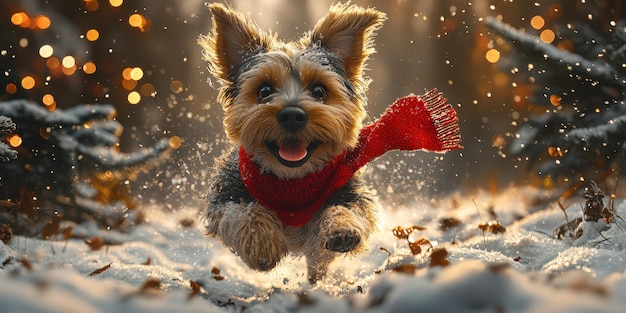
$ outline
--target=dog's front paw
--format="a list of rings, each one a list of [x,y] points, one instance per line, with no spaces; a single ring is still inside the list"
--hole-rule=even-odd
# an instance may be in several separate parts
[[[361,236],[356,231],[345,230],[341,231],[337,231],[330,234],[327,238],[325,242],[325,248],[331,251],[338,252],[348,252],[353,250],[360,244],[361,240]]]
[[[268,271],[272,269],[277,265],[281,258],[287,254],[288,250],[287,242],[279,219],[273,213],[256,203],[252,203],[229,210],[225,210],[219,224],[217,232],[219,238],[251,268],[260,271]]]

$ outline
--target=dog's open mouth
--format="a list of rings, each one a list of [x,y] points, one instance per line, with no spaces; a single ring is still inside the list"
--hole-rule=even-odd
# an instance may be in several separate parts
[[[304,141],[300,140],[287,140],[289,141],[277,142],[267,142],[266,145],[268,149],[279,161],[282,165],[289,167],[298,167],[305,164],[313,152],[320,146],[321,142],[319,141],[314,141],[308,144]]]

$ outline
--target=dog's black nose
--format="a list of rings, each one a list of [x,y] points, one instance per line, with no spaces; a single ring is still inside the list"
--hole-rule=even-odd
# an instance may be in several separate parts
[[[301,128],[306,124],[307,118],[307,114],[303,109],[299,107],[290,106],[284,108],[279,112],[277,117],[280,125],[284,128],[289,131],[295,131]]]

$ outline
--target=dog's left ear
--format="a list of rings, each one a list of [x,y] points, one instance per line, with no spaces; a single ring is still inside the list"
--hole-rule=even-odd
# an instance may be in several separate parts
[[[319,20],[312,31],[300,41],[306,46],[321,46],[338,55],[341,59],[348,78],[353,82],[361,81],[362,72],[365,63],[369,55],[375,52],[373,45],[373,41],[375,33],[382,25],[386,18],[384,13],[371,8],[363,8],[356,5],[339,3],[332,6],[329,11],[328,15]]]

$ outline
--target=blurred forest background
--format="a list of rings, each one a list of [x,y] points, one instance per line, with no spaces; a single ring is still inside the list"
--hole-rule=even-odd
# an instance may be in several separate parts
[[[222,110],[215,100],[217,83],[208,73],[195,39],[212,27],[205,1],[193,0],[154,1],[146,0],[82,0],[60,1],[26,0],[0,0],[0,100],[29,99],[52,111],[87,103],[112,104],[118,112],[116,120],[124,126],[119,150],[130,152],[149,146],[162,138],[169,138],[175,151],[158,166],[140,175],[132,187],[140,198],[174,208],[199,202],[206,189],[213,160],[227,146],[221,124]],[[489,33],[482,20],[490,15],[532,34],[547,34],[551,43],[556,44],[561,40],[558,35],[550,37],[554,25],[577,21],[596,24],[605,29],[611,19],[608,12],[622,1],[599,0],[577,1],[530,1],[498,0],[452,1],[399,0],[389,1],[355,0],[355,4],[375,7],[387,14],[388,19],[376,38],[377,52],[369,62],[369,74],[373,79],[368,96],[370,119],[375,118],[398,97],[435,88],[443,92],[458,112],[464,150],[441,155],[425,153],[390,153],[370,166],[367,174],[383,200],[402,201],[426,201],[436,195],[459,189],[485,188],[495,192],[511,183],[547,183],[528,170],[528,161],[507,155],[517,130],[534,106],[527,100],[535,87],[527,81],[514,79],[506,65],[507,44]],[[296,40],[327,12],[332,0],[231,0],[232,5],[250,14],[262,28],[276,31],[283,40]]]

